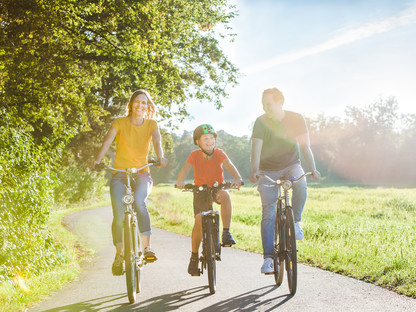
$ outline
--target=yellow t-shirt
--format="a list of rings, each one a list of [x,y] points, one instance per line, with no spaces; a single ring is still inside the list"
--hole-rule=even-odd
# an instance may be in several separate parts
[[[158,128],[157,122],[152,119],[144,119],[142,126],[134,126],[130,121],[129,117],[120,117],[113,121],[112,126],[117,130],[116,139],[116,153],[114,165],[114,168],[119,169],[134,168],[138,168],[146,164],[147,164],[147,157],[149,152],[149,148],[153,130]],[[148,171],[148,167],[144,170]]]

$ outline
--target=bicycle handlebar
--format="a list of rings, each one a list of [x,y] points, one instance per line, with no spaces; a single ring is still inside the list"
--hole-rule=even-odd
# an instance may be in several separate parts
[[[195,192],[198,191],[202,191],[210,189],[235,189],[239,188],[235,186],[230,182],[227,182],[225,183],[221,183],[216,185],[210,186],[205,185],[200,186],[192,184],[186,184],[182,190]],[[240,185],[244,185],[244,181],[243,183],[242,181]],[[176,184],[175,184],[174,188],[178,188]]]
[[[264,174],[260,174],[257,176],[262,176],[269,180],[271,182],[277,185],[281,185],[286,182],[295,183],[299,182],[301,180],[305,177],[309,175],[312,175],[312,172],[309,172],[305,173],[296,179],[292,177],[287,180],[279,180],[281,179],[275,180],[271,179],[270,177]]]
[[[154,166],[159,166],[160,164],[160,162],[158,162],[152,159],[150,159],[148,163],[145,165],[139,168],[132,168],[120,169],[116,169],[114,168],[101,163],[96,165],[94,169],[92,170],[96,171],[109,170],[117,172],[125,172],[123,173],[129,172],[134,173],[138,173],[147,167]]]

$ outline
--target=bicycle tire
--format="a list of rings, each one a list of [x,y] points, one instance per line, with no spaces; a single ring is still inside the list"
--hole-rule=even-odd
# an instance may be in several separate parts
[[[137,258],[143,254],[140,252],[140,238],[138,234],[138,231],[137,226],[134,226],[134,236],[133,234],[135,244],[133,245],[135,246],[134,255],[138,257]],[[142,266],[140,267],[138,267],[139,263],[138,264],[138,260],[136,260],[135,265],[135,269],[136,293],[140,293],[141,287],[140,279],[141,277],[141,270]],[[136,224],[137,224],[137,222],[133,222]]]
[[[208,216],[206,227],[206,254],[205,252],[206,257],[208,276],[208,282],[211,295],[214,294],[216,290],[216,259],[215,253],[216,249],[215,242],[215,237],[214,239],[215,232],[213,229],[214,224],[212,218]]]
[[[283,246],[284,242],[282,235],[278,234],[280,233],[281,223],[279,213],[276,214],[275,227],[275,236],[274,240],[275,252],[273,260],[274,270],[274,274],[276,285],[279,286],[282,284],[284,275],[284,265],[285,261],[284,260],[280,255],[280,249],[279,251],[280,246]],[[280,209],[279,205],[282,203],[278,201],[277,208]]]
[[[124,222],[124,254],[125,262],[126,282],[128,298],[130,303],[134,303],[136,300],[136,270],[134,258],[133,242],[134,244],[133,235],[133,231],[131,223],[131,215],[126,212]]]
[[[292,208],[288,207],[286,209],[286,245],[287,249],[286,262],[286,267],[288,283],[290,293],[292,296],[296,293],[297,285],[297,253],[295,232],[294,225],[294,217]]]

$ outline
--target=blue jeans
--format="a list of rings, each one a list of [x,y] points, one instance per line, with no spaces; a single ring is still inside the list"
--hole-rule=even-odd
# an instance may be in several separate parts
[[[258,190],[260,194],[262,203],[262,210],[261,233],[264,258],[269,258],[274,256],[274,239],[275,223],[278,194],[278,189],[269,181],[265,177],[260,177],[259,182]],[[297,183],[293,184],[291,204],[294,212],[295,223],[301,221],[302,212],[306,201],[307,193],[307,184],[305,178]],[[275,180],[280,179],[287,179],[292,176],[296,178],[302,175],[304,172],[300,164],[296,164],[279,171],[262,171],[262,173]]]
[[[152,189],[153,182],[149,172],[142,172],[141,174],[132,174],[131,184],[134,195],[134,201],[133,205],[137,216],[139,231],[142,236],[146,236],[151,235],[151,230],[150,217],[145,202]],[[123,173],[118,173],[113,175],[110,185],[110,192],[113,212],[112,233],[114,246],[123,246],[123,224],[125,208],[122,199],[126,192],[126,175]]]

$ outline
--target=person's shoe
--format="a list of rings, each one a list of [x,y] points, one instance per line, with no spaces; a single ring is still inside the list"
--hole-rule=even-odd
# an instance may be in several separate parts
[[[192,276],[200,276],[199,263],[199,261],[197,257],[195,257],[191,256],[190,261],[188,267],[188,273]]]
[[[114,261],[112,265],[112,274],[115,276],[119,276],[124,274],[124,259],[122,255],[118,254],[116,254]]]
[[[235,244],[237,244],[236,243],[232,235],[229,231],[223,231],[222,236],[222,245],[225,247],[229,247]]]
[[[304,234],[302,229],[300,225],[300,222],[295,222],[294,226],[295,230],[295,236],[296,240],[302,240],[304,238]]]
[[[156,261],[157,259],[157,258],[154,251],[149,246],[144,249],[144,259],[146,262],[147,263],[152,263]]]
[[[270,274],[274,273],[273,259],[271,258],[266,258],[265,257],[264,262],[261,268],[261,273],[266,274]]]

